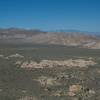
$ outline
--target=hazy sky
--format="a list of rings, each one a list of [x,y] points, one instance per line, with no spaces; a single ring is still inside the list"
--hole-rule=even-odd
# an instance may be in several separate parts
[[[86,31],[91,31],[100,32],[100,0],[0,0],[0,27],[7,28],[11,27],[28,28],[35,28],[44,30],[48,30],[65,29],[74,29]]]

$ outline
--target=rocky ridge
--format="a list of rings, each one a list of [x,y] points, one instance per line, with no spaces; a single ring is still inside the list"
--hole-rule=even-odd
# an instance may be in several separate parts
[[[20,29],[14,28],[10,28],[8,29],[0,29],[0,44],[5,43],[11,43],[15,44],[13,43],[21,44],[25,43],[40,44],[55,45],[73,46],[83,47],[85,48],[96,49],[100,49],[100,38],[99,38],[95,35],[93,35],[87,34],[83,32],[84,33],[78,32],[46,32],[38,30],[32,30]]]

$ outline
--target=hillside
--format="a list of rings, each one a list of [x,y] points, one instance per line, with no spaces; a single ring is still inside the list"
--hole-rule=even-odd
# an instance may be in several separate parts
[[[58,32],[46,32],[39,30],[30,30],[22,29],[14,28],[10,28],[8,29],[0,29],[0,43],[16,43],[21,44],[25,43],[40,44],[45,44],[49,45],[47,44],[59,45],[72,46],[76,46],[95,49],[100,49],[100,39],[96,36],[95,36],[88,34],[80,32],[60,32],[62,31]]]

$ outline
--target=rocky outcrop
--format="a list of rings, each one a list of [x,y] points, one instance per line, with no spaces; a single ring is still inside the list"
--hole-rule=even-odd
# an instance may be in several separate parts
[[[83,46],[84,48],[95,49],[100,49],[100,41],[94,41],[96,42],[91,42],[84,45]]]
[[[81,91],[82,87],[81,85],[73,85],[69,87],[69,90],[68,95],[70,96],[74,96],[79,92]]]
[[[73,67],[77,67],[81,68],[91,66],[96,64],[94,61],[90,60],[87,61],[83,59],[76,59],[74,60],[71,59],[67,60],[60,61],[54,60],[43,60],[39,62],[41,63],[38,63],[34,61],[27,62],[27,61],[22,63],[21,68],[26,68],[30,69],[39,68],[48,68],[61,67],[71,67],[69,68]]]

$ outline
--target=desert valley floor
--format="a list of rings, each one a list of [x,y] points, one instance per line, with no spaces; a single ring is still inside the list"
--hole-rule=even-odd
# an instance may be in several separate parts
[[[54,46],[50,45],[50,46],[45,45],[39,46],[41,45],[34,45],[26,46],[28,45],[18,46],[10,46],[10,44],[7,48],[7,46],[0,46],[0,100],[100,100],[100,50],[93,49],[89,49],[74,47],[58,46]]]

